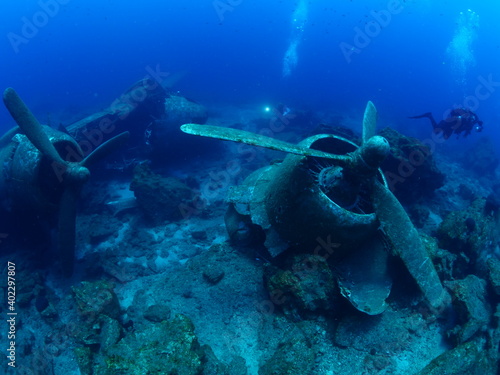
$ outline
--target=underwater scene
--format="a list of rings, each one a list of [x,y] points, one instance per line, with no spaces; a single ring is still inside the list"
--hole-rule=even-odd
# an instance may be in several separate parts
[[[57,375],[500,375],[500,5],[493,1],[365,0],[145,0],[141,2],[109,0],[19,0],[0,3],[0,87],[3,97],[0,112],[0,374]]]

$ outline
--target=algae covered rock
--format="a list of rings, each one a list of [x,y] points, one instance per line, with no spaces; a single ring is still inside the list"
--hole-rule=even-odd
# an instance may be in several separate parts
[[[259,370],[258,375],[296,375],[313,374],[313,368],[315,355],[312,349],[308,347],[307,342],[304,337],[300,338],[296,337],[281,343],[273,355]]]
[[[77,347],[73,351],[80,370],[81,375],[92,375],[92,353],[90,348],[88,347]]]
[[[468,150],[463,155],[463,163],[466,168],[474,172],[479,176],[489,175],[493,175],[500,162],[495,149],[495,145],[489,137],[482,137]]]
[[[467,275],[466,279],[446,282],[446,286],[451,290],[454,298],[452,303],[458,317],[458,325],[452,330],[451,335],[455,337],[458,343],[463,343],[471,339],[477,333],[486,331],[490,322],[492,312],[492,308],[487,300],[487,282],[474,275]]]
[[[83,282],[72,288],[79,315],[77,320],[72,322],[70,333],[75,339],[79,343],[86,345],[95,345],[104,349],[116,343],[121,336],[122,330],[119,320],[120,312],[120,307],[117,296],[114,292],[114,285],[108,281]]]
[[[147,164],[141,164],[134,168],[134,176],[129,190],[133,190],[139,206],[142,210],[146,218],[155,225],[159,225],[169,220],[173,221],[182,219],[182,213],[179,207],[188,202],[192,194],[190,188],[175,178],[162,176],[153,172]]]
[[[120,307],[117,296],[114,291],[114,284],[108,281],[99,281],[91,282],[83,281],[79,285],[71,287],[72,289],[79,312],[84,316],[90,319],[96,319],[99,315],[104,314],[111,318],[116,319],[120,316]]]
[[[194,332],[194,326],[188,317],[179,314],[175,316],[173,320],[150,325],[143,331],[129,334],[116,344],[110,347],[106,353],[106,358],[100,360],[95,369],[95,372],[103,375],[120,374],[134,375],[153,374],[202,375],[205,353],[200,345]]]
[[[493,289],[494,293],[500,296],[500,260],[497,258],[490,258],[487,262],[489,280]]]
[[[468,342],[444,353],[436,358],[420,372],[416,375],[496,375],[498,365],[495,360],[488,351],[481,348],[479,344],[474,342]]]
[[[165,321],[169,319],[170,319],[171,311],[169,307],[165,305],[160,305],[156,304],[148,307],[144,313],[144,318],[152,322],[157,322]]]
[[[435,190],[443,186],[445,181],[445,176],[437,167],[432,156],[432,151],[417,139],[405,136],[393,129],[387,127],[381,130],[379,134],[387,139],[390,145],[390,154],[382,164],[381,168],[384,172],[388,183],[391,189],[399,200],[406,203],[412,203],[421,198],[429,197]]]
[[[108,238],[112,237],[117,236],[117,228],[121,228],[122,222],[115,217],[111,216],[104,215],[98,214],[92,215],[91,220],[89,227],[89,241],[92,245],[96,245],[107,240]]]
[[[494,238],[496,229],[495,218],[489,215],[485,215],[486,198],[477,198],[466,210],[454,211],[448,214],[440,225],[437,232],[437,236],[440,248],[449,250],[456,254],[463,252],[466,256],[472,259],[471,263],[480,258]]]
[[[312,255],[306,255],[302,254],[293,257],[290,267],[286,269],[281,269],[272,266],[268,266],[265,273],[266,286],[273,299],[282,306],[285,312],[291,312],[300,314],[306,312],[312,312],[320,310],[332,310],[335,304],[335,297],[338,293],[334,276],[328,264],[323,257]]]
[[[222,363],[217,359],[210,346],[206,345],[202,345],[202,349],[204,352],[204,356],[203,360],[204,364],[202,375],[240,375],[237,371],[233,371],[234,369],[229,370],[228,366]]]
[[[225,275],[225,273],[223,268],[215,264],[209,264],[204,268],[202,273],[205,280],[211,285],[215,285],[222,280],[222,279]]]

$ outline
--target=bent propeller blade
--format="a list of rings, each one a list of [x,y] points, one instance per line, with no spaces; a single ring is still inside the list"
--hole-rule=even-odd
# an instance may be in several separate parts
[[[180,129],[185,133],[200,136],[237,142],[259,147],[305,156],[309,156],[336,160],[342,162],[350,160],[349,156],[337,155],[304,147],[262,135],[238,129],[222,127],[210,125],[188,124],[183,124]]]

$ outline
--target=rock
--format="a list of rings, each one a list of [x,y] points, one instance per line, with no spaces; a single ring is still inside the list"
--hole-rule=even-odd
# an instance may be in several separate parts
[[[470,201],[472,201],[475,197],[475,195],[472,189],[468,186],[464,184],[460,184],[458,188],[458,195],[465,200]]]
[[[21,307],[27,307],[31,302],[43,289],[43,286],[45,282],[44,279],[39,272],[31,272],[21,269],[17,275],[17,279],[24,281],[16,284],[16,303]]]
[[[194,327],[190,319],[183,315],[175,315],[174,320],[149,325],[142,331],[131,333],[126,336],[116,344],[109,348],[105,356],[97,359],[94,369],[94,373],[105,375],[110,375],[120,373],[133,375],[146,374],[154,374],[199,375],[203,373],[206,351],[199,345],[198,340],[194,332]]]
[[[237,373],[231,372],[229,371],[228,366],[222,363],[217,359],[210,346],[204,344],[202,347],[205,353],[204,360],[204,364],[203,375],[237,375]]]
[[[193,239],[197,240],[202,241],[207,239],[207,234],[205,230],[197,230],[199,231],[195,231],[191,232],[191,235]]]
[[[100,318],[100,337],[99,341],[101,350],[105,351],[111,346],[115,344],[119,341],[121,335],[122,329],[118,321],[107,316],[101,313]]]
[[[78,347],[74,349],[74,353],[80,370],[81,375],[92,375],[92,353],[89,347]]]
[[[313,374],[313,366],[315,362],[315,354],[311,348],[307,346],[307,342],[306,338],[302,336],[301,338],[289,337],[282,342],[280,344],[271,358],[259,369],[258,374],[261,375],[298,375]]]
[[[232,375],[247,375],[247,368],[245,359],[239,356],[235,356],[231,361],[229,364],[229,373]]]
[[[423,228],[428,219],[430,215],[430,211],[426,206],[418,204],[416,204],[411,206],[408,212],[413,224],[418,228]]]
[[[494,216],[489,216],[484,214],[486,201],[484,198],[478,198],[472,202],[466,210],[454,211],[448,214],[440,224],[437,231],[437,235],[439,247],[445,249],[449,250],[456,254],[463,253],[466,257],[462,257],[462,264],[457,264],[457,269],[460,273],[452,275],[458,279],[469,273],[468,268],[484,255],[483,253],[488,249],[489,244],[495,237],[495,232],[496,226]],[[464,261],[471,264],[463,264]]]
[[[49,306],[49,302],[44,293],[39,293],[39,294],[35,299],[35,307],[38,312],[42,312],[44,310]]]
[[[182,219],[181,205],[189,203],[192,194],[191,189],[177,179],[170,177],[163,177],[155,173],[145,164],[141,164],[134,168],[134,176],[129,190],[133,190],[139,206],[142,210],[146,218],[155,225],[159,225],[169,221],[173,221]]]
[[[111,216],[97,215],[92,215],[91,222],[89,226],[89,238],[90,244],[95,245],[100,243],[108,239],[109,237],[116,236],[119,228],[124,224],[116,218]]]
[[[489,355],[488,351],[480,347],[478,343],[472,342],[468,342],[457,347],[442,354],[436,358],[420,372],[416,375],[496,375],[498,365],[493,358]]]
[[[323,257],[303,254],[294,256],[290,267],[283,269],[268,265],[265,270],[265,275],[266,287],[272,299],[282,306],[286,313],[287,309],[293,315],[321,310],[332,310],[335,304],[335,297],[338,293],[335,280],[329,266]]]
[[[378,133],[387,139],[391,147],[390,154],[381,166],[388,182],[389,186],[399,200],[405,203],[413,203],[422,198],[430,197],[434,191],[444,185],[445,180],[445,176],[437,167],[434,161],[431,150],[417,139],[405,136],[390,128],[384,128]]]
[[[100,314],[104,314],[113,319],[118,319],[120,315],[120,307],[117,296],[114,292],[114,285],[108,281],[99,281],[91,282],[83,281],[78,285],[71,288],[74,294],[75,299],[79,312],[90,321],[96,320]]]
[[[59,316],[57,311],[52,304],[48,304],[48,305],[44,310],[40,312],[41,316],[48,322],[55,322],[58,318]]]
[[[471,339],[475,334],[486,331],[492,315],[492,309],[487,300],[487,282],[474,275],[468,275],[465,279],[445,282],[445,284],[451,291],[454,297],[452,303],[459,319],[458,324],[449,334],[454,337],[458,343],[463,343]]]
[[[462,161],[465,167],[478,175],[478,176],[493,175],[500,162],[495,149],[495,146],[490,138],[486,137],[482,137],[466,152],[464,152]]]
[[[151,249],[158,243],[152,234],[145,228],[139,228],[135,227],[137,228],[132,228],[125,234],[123,239],[124,245],[120,246],[121,251],[115,255],[126,257],[139,257],[146,256],[151,253]]]
[[[488,274],[490,283],[495,293],[500,296],[500,260],[497,258],[490,258],[487,262],[488,270]]]
[[[214,285],[218,283],[224,276],[225,274],[224,270],[216,265],[211,264],[206,267],[203,271],[203,276],[204,278],[209,284]]]
[[[72,289],[78,310],[78,314],[74,320],[69,323],[68,332],[74,338],[76,342],[88,346],[94,345],[104,350],[118,341],[121,335],[122,329],[118,320],[121,313],[117,297],[113,290],[114,285],[108,281],[84,282],[72,287]]]
[[[105,273],[115,278],[120,282],[123,283],[138,279],[139,277],[148,276],[154,274],[153,270],[148,267],[145,267],[146,257],[135,258],[135,262],[133,261],[124,261],[123,256],[107,256],[106,258],[102,263],[102,267]]]
[[[168,306],[162,305],[152,305],[148,307],[144,313],[144,318],[152,322],[154,322],[158,323],[162,321],[169,320],[171,315],[171,310]]]
[[[486,199],[485,208],[485,214],[488,215],[494,216],[500,209],[500,184],[495,184],[493,187],[493,191],[490,193]]]
[[[353,348],[360,351],[371,352],[375,354],[388,353],[397,353],[402,351],[408,346],[411,341],[411,337],[410,328],[418,333],[419,330],[425,329],[425,324],[420,316],[415,316],[411,319],[404,320],[397,312],[387,310],[382,314],[377,316],[376,319],[372,318],[368,319],[363,315],[351,315],[343,317],[339,322],[335,335],[335,344],[343,348]]]

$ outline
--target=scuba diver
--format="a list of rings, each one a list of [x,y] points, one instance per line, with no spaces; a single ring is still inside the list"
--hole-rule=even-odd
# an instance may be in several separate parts
[[[473,128],[478,132],[483,131],[483,123],[474,112],[468,109],[462,108],[456,108],[452,110],[447,118],[437,123],[430,112],[423,115],[408,117],[414,119],[423,118],[425,117],[430,119],[435,133],[442,133],[444,138],[448,139],[453,133],[457,134],[457,139],[460,135],[460,133],[464,132],[464,137],[468,136]]]

